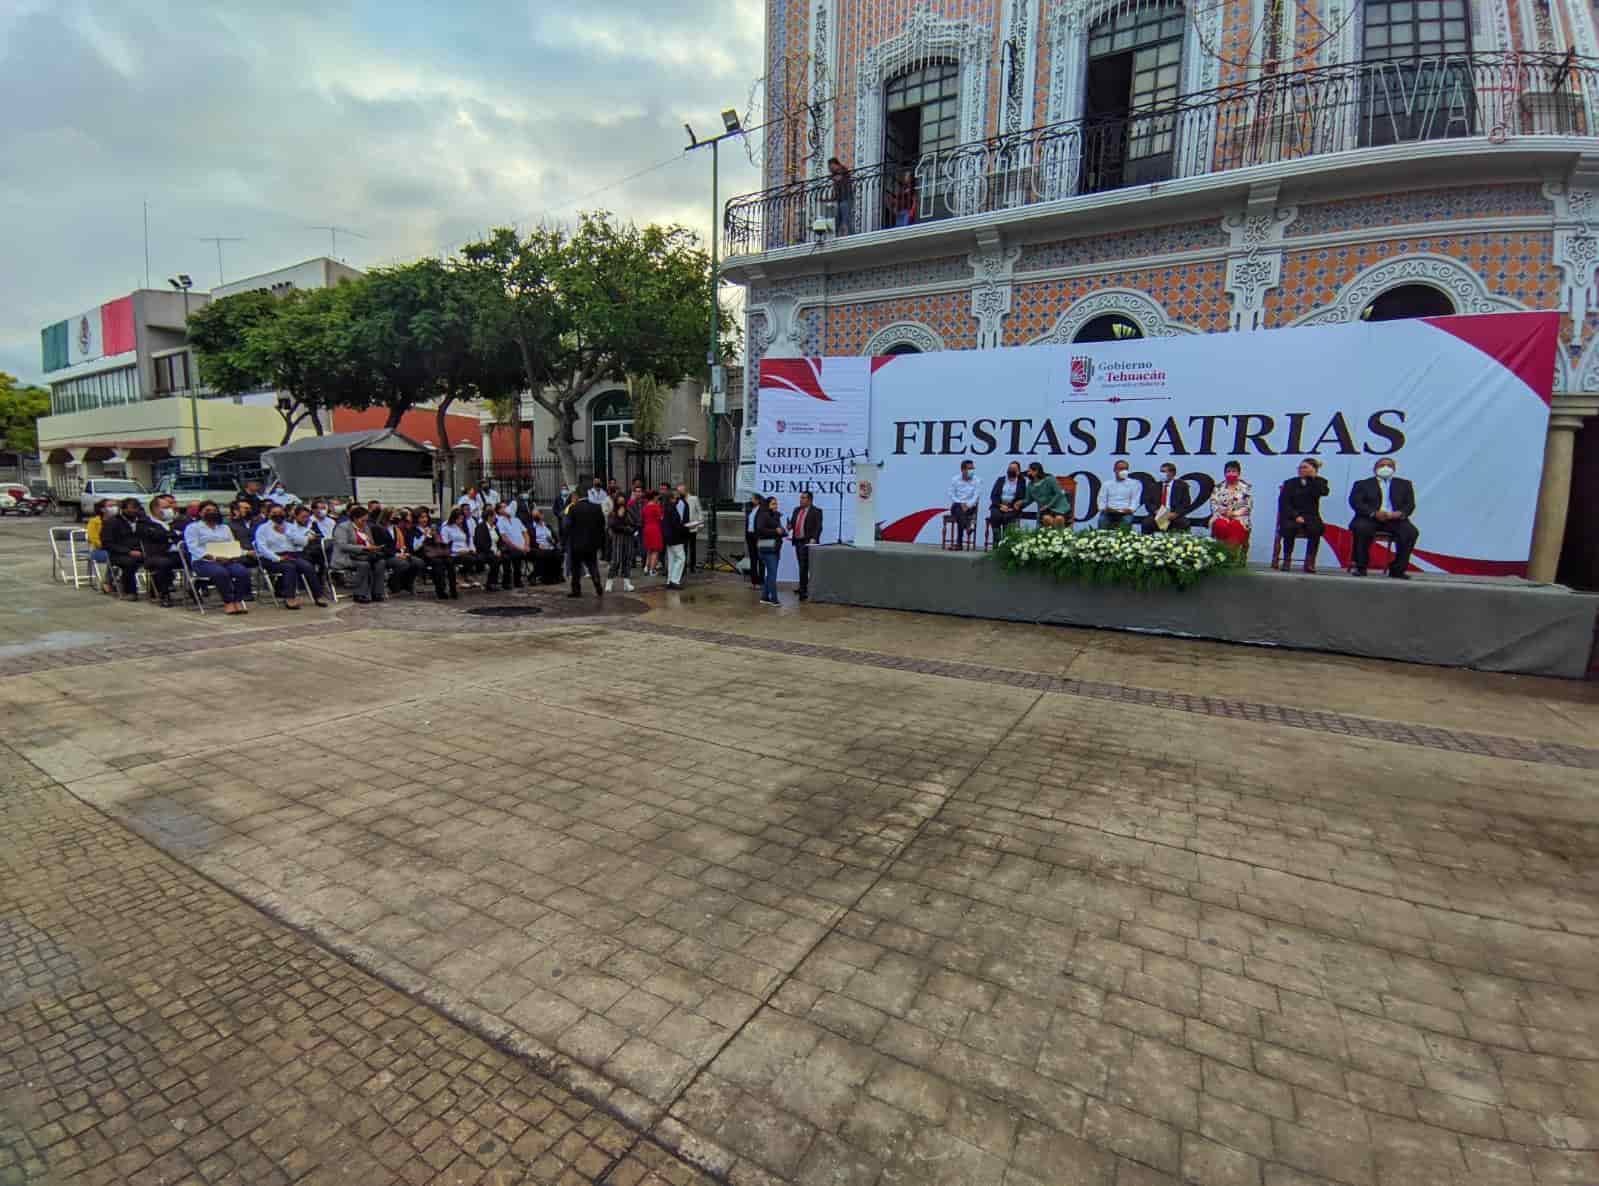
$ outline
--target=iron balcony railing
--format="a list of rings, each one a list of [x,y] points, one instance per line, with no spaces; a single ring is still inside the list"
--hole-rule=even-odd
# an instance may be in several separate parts
[[[1599,60],[1575,56],[1515,53],[1455,55],[1332,66],[1272,75],[1185,97],[1176,104],[1055,124],[928,153],[911,162],[890,162],[854,170],[846,188],[824,175],[729,200],[724,217],[728,255],[749,254],[902,225],[1015,208],[1085,194],[1371,147],[1478,136],[1496,143],[1522,137],[1592,135],[1599,126]]]

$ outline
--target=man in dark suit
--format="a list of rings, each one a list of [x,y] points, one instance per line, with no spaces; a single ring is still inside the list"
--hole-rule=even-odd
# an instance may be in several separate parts
[[[597,502],[580,499],[573,504],[567,519],[567,535],[570,550],[571,588],[568,597],[581,597],[581,575],[586,570],[591,578],[596,596],[603,596],[603,587],[598,569],[597,557],[606,540],[607,530],[605,515]]]
[[[1282,547],[1281,570],[1291,572],[1293,549],[1298,536],[1303,535],[1308,542],[1303,571],[1309,574],[1316,573],[1316,558],[1324,527],[1320,512],[1320,500],[1330,493],[1327,481],[1319,475],[1319,462],[1313,458],[1306,458],[1299,463],[1297,476],[1284,482],[1280,488],[1278,508],[1278,530]],[[1278,559],[1274,555],[1273,566],[1278,567]]]
[[[1396,553],[1387,573],[1395,579],[1409,579],[1407,570],[1411,554],[1420,535],[1411,520],[1415,509],[1414,489],[1410,481],[1396,476],[1396,463],[1391,457],[1382,457],[1374,465],[1374,476],[1354,483],[1349,496],[1349,505],[1355,514],[1349,526],[1353,539],[1353,575],[1363,577],[1367,572],[1372,539],[1379,531],[1389,533]]]
[[[801,601],[808,600],[808,588],[810,568],[809,547],[820,542],[822,532],[823,512],[813,504],[813,495],[807,491],[801,493],[799,505],[793,513],[789,524],[790,538],[794,546],[799,568],[798,596]]]
[[[1142,525],[1142,534],[1152,534],[1163,530],[1185,535],[1191,528],[1187,515],[1192,509],[1192,498],[1186,482],[1178,479],[1176,466],[1169,462],[1160,465],[1161,481],[1155,488],[1146,508],[1148,514]],[[1163,518],[1165,526],[1160,525]]]
[[[686,565],[687,543],[687,531],[682,512],[682,504],[669,492],[660,499],[663,510],[662,531],[667,579],[666,589],[681,589]],[[662,490],[667,490],[666,484],[662,484]]]

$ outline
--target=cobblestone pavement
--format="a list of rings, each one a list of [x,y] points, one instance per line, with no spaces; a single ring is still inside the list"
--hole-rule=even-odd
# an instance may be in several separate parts
[[[756,612],[744,590],[728,584],[643,596],[648,614],[491,633],[386,627],[380,610],[367,627],[8,677],[8,743],[40,769],[172,856],[325,944],[330,968],[360,967],[531,1060],[560,1091],[624,1120],[643,1150],[667,1149],[732,1183],[1164,1186],[1456,1186],[1599,1182],[1599,783],[1592,766],[1599,712],[1593,687],[1172,641],[806,607]]]
[[[92,810],[0,746],[0,1084],[0,1183],[200,1184],[383,1183],[701,1183],[706,1179],[614,1119],[551,1083],[528,1059],[501,1050],[261,914]]]

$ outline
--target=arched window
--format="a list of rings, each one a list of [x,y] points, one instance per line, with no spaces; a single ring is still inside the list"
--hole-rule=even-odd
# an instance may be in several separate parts
[[[895,190],[901,170],[911,172],[919,187],[918,164],[923,158],[955,147],[959,141],[959,64],[953,61],[932,61],[900,73],[887,82],[884,89],[884,198],[897,203],[902,201]],[[923,204],[918,192],[913,221],[922,222],[950,215],[946,200]],[[897,213],[909,206],[893,205],[890,213]]]
[[[1136,322],[1118,312],[1098,316],[1085,323],[1073,337],[1072,341],[1086,343],[1119,341],[1137,339],[1144,337],[1143,332]]]
[[[609,443],[624,432],[631,434],[633,427],[631,403],[626,390],[615,389],[598,394],[591,403],[589,411],[593,473],[598,476],[609,477]]]
[[[1085,85],[1082,182],[1085,193],[1162,180],[1172,176],[1186,9],[1179,0],[1135,0],[1106,14],[1090,28]]]
[[[884,351],[885,355],[903,355],[918,354],[922,352],[918,347],[908,342],[900,342],[889,347]]]
[[[1475,94],[1467,55],[1472,49],[1468,0],[1365,0],[1362,9],[1362,49],[1360,143],[1374,146],[1422,140],[1472,135],[1475,123]]]
[[[1383,292],[1361,311],[1360,320],[1378,322],[1416,318],[1453,315],[1456,311],[1454,304],[1444,292],[1429,285],[1404,284]]]

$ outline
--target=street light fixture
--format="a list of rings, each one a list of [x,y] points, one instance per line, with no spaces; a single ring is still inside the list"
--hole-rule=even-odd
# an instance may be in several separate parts
[[[182,293],[184,304],[185,374],[190,396],[193,443],[193,455],[197,460],[201,454],[197,385],[192,370],[192,354],[188,348],[189,292],[193,285],[192,277],[186,273],[180,273],[175,277],[169,279],[169,285]]]
[[[718,520],[716,502],[725,495],[720,488],[721,465],[719,456],[716,400],[721,391],[719,304],[719,267],[718,252],[719,206],[718,191],[719,169],[718,148],[720,141],[745,134],[739,116],[735,109],[726,109],[721,112],[725,133],[706,140],[698,139],[689,124],[683,125],[691,141],[684,152],[692,151],[709,145],[712,152],[712,196],[710,294],[710,333],[707,357],[708,374],[712,403],[708,419],[710,456],[718,476],[716,496],[711,499],[709,519],[707,563],[713,567],[718,556]]]

